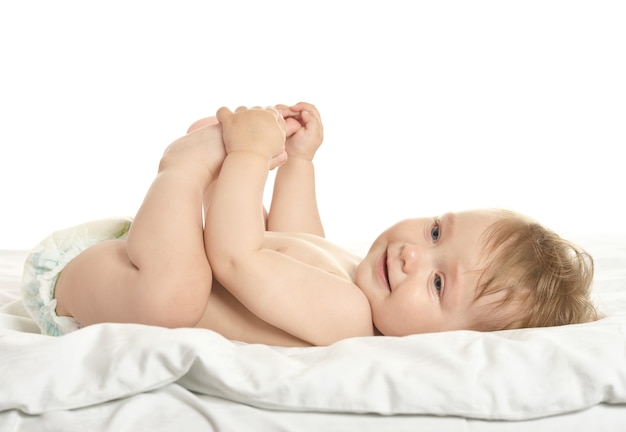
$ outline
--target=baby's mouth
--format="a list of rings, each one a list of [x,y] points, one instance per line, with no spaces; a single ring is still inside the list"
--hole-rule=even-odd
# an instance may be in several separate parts
[[[389,290],[391,293],[391,289],[389,276],[388,261],[388,257],[387,252],[385,252],[383,260],[383,273],[384,279]]]

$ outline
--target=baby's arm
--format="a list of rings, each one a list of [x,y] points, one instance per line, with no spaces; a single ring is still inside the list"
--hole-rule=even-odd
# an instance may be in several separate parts
[[[261,319],[301,339],[317,345],[328,344],[347,337],[372,334],[371,319],[367,299],[350,281],[294,259],[275,248],[265,248],[265,228],[262,216],[262,197],[272,155],[279,152],[285,140],[285,122],[275,110],[239,108],[234,114],[224,108],[217,112],[222,125],[224,142],[227,154],[215,186],[214,196],[207,215],[208,242],[207,252],[214,275],[242,304]]]
[[[271,206],[268,218],[268,230],[272,231],[293,232],[304,232],[318,235],[324,237],[324,230],[319,213],[316,196],[314,166],[312,160],[323,139],[323,130],[319,112],[313,105],[302,102],[290,107],[282,105],[276,106],[286,119],[287,131],[286,151],[288,155],[287,162],[279,168],[276,176]]]

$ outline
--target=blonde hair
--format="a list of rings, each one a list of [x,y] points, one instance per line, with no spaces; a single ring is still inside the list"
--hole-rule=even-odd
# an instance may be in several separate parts
[[[556,326],[594,321],[600,317],[589,296],[594,272],[593,258],[587,252],[531,219],[513,212],[501,211],[502,218],[488,228],[484,235],[484,250],[488,258],[487,265],[480,276],[475,300],[496,294],[488,305],[477,325],[480,329],[487,330]]]

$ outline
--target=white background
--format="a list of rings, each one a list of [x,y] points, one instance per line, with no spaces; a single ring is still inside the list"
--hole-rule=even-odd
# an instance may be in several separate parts
[[[53,230],[104,216],[133,215],[154,175],[162,150],[196,119],[213,113],[221,106],[290,104],[303,100],[317,104],[325,124],[325,141],[317,156],[319,202],[328,237],[339,242],[367,241],[398,219],[476,207],[507,207],[532,216],[562,234],[626,232],[624,149],[626,142],[626,8],[621,1],[330,1],[15,1],[0,2],[0,249],[28,249]]]

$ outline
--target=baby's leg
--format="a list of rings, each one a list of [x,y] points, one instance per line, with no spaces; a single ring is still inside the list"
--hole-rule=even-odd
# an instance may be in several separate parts
[[[158,172],[133,222],[127,239],[102,242],[88,249],[72,260],[60,275],[55,294],[58,314],[73,316],[83,325],[101,322],[132,322],[173,327],[194,326],[204,312],[212,285],[212,274],[205,252],[203,235],[202,210],[203,195],[218,172],[225,155],[219,125],[211,125],[196,130],[173,143],[166,151],[161,161]]]

